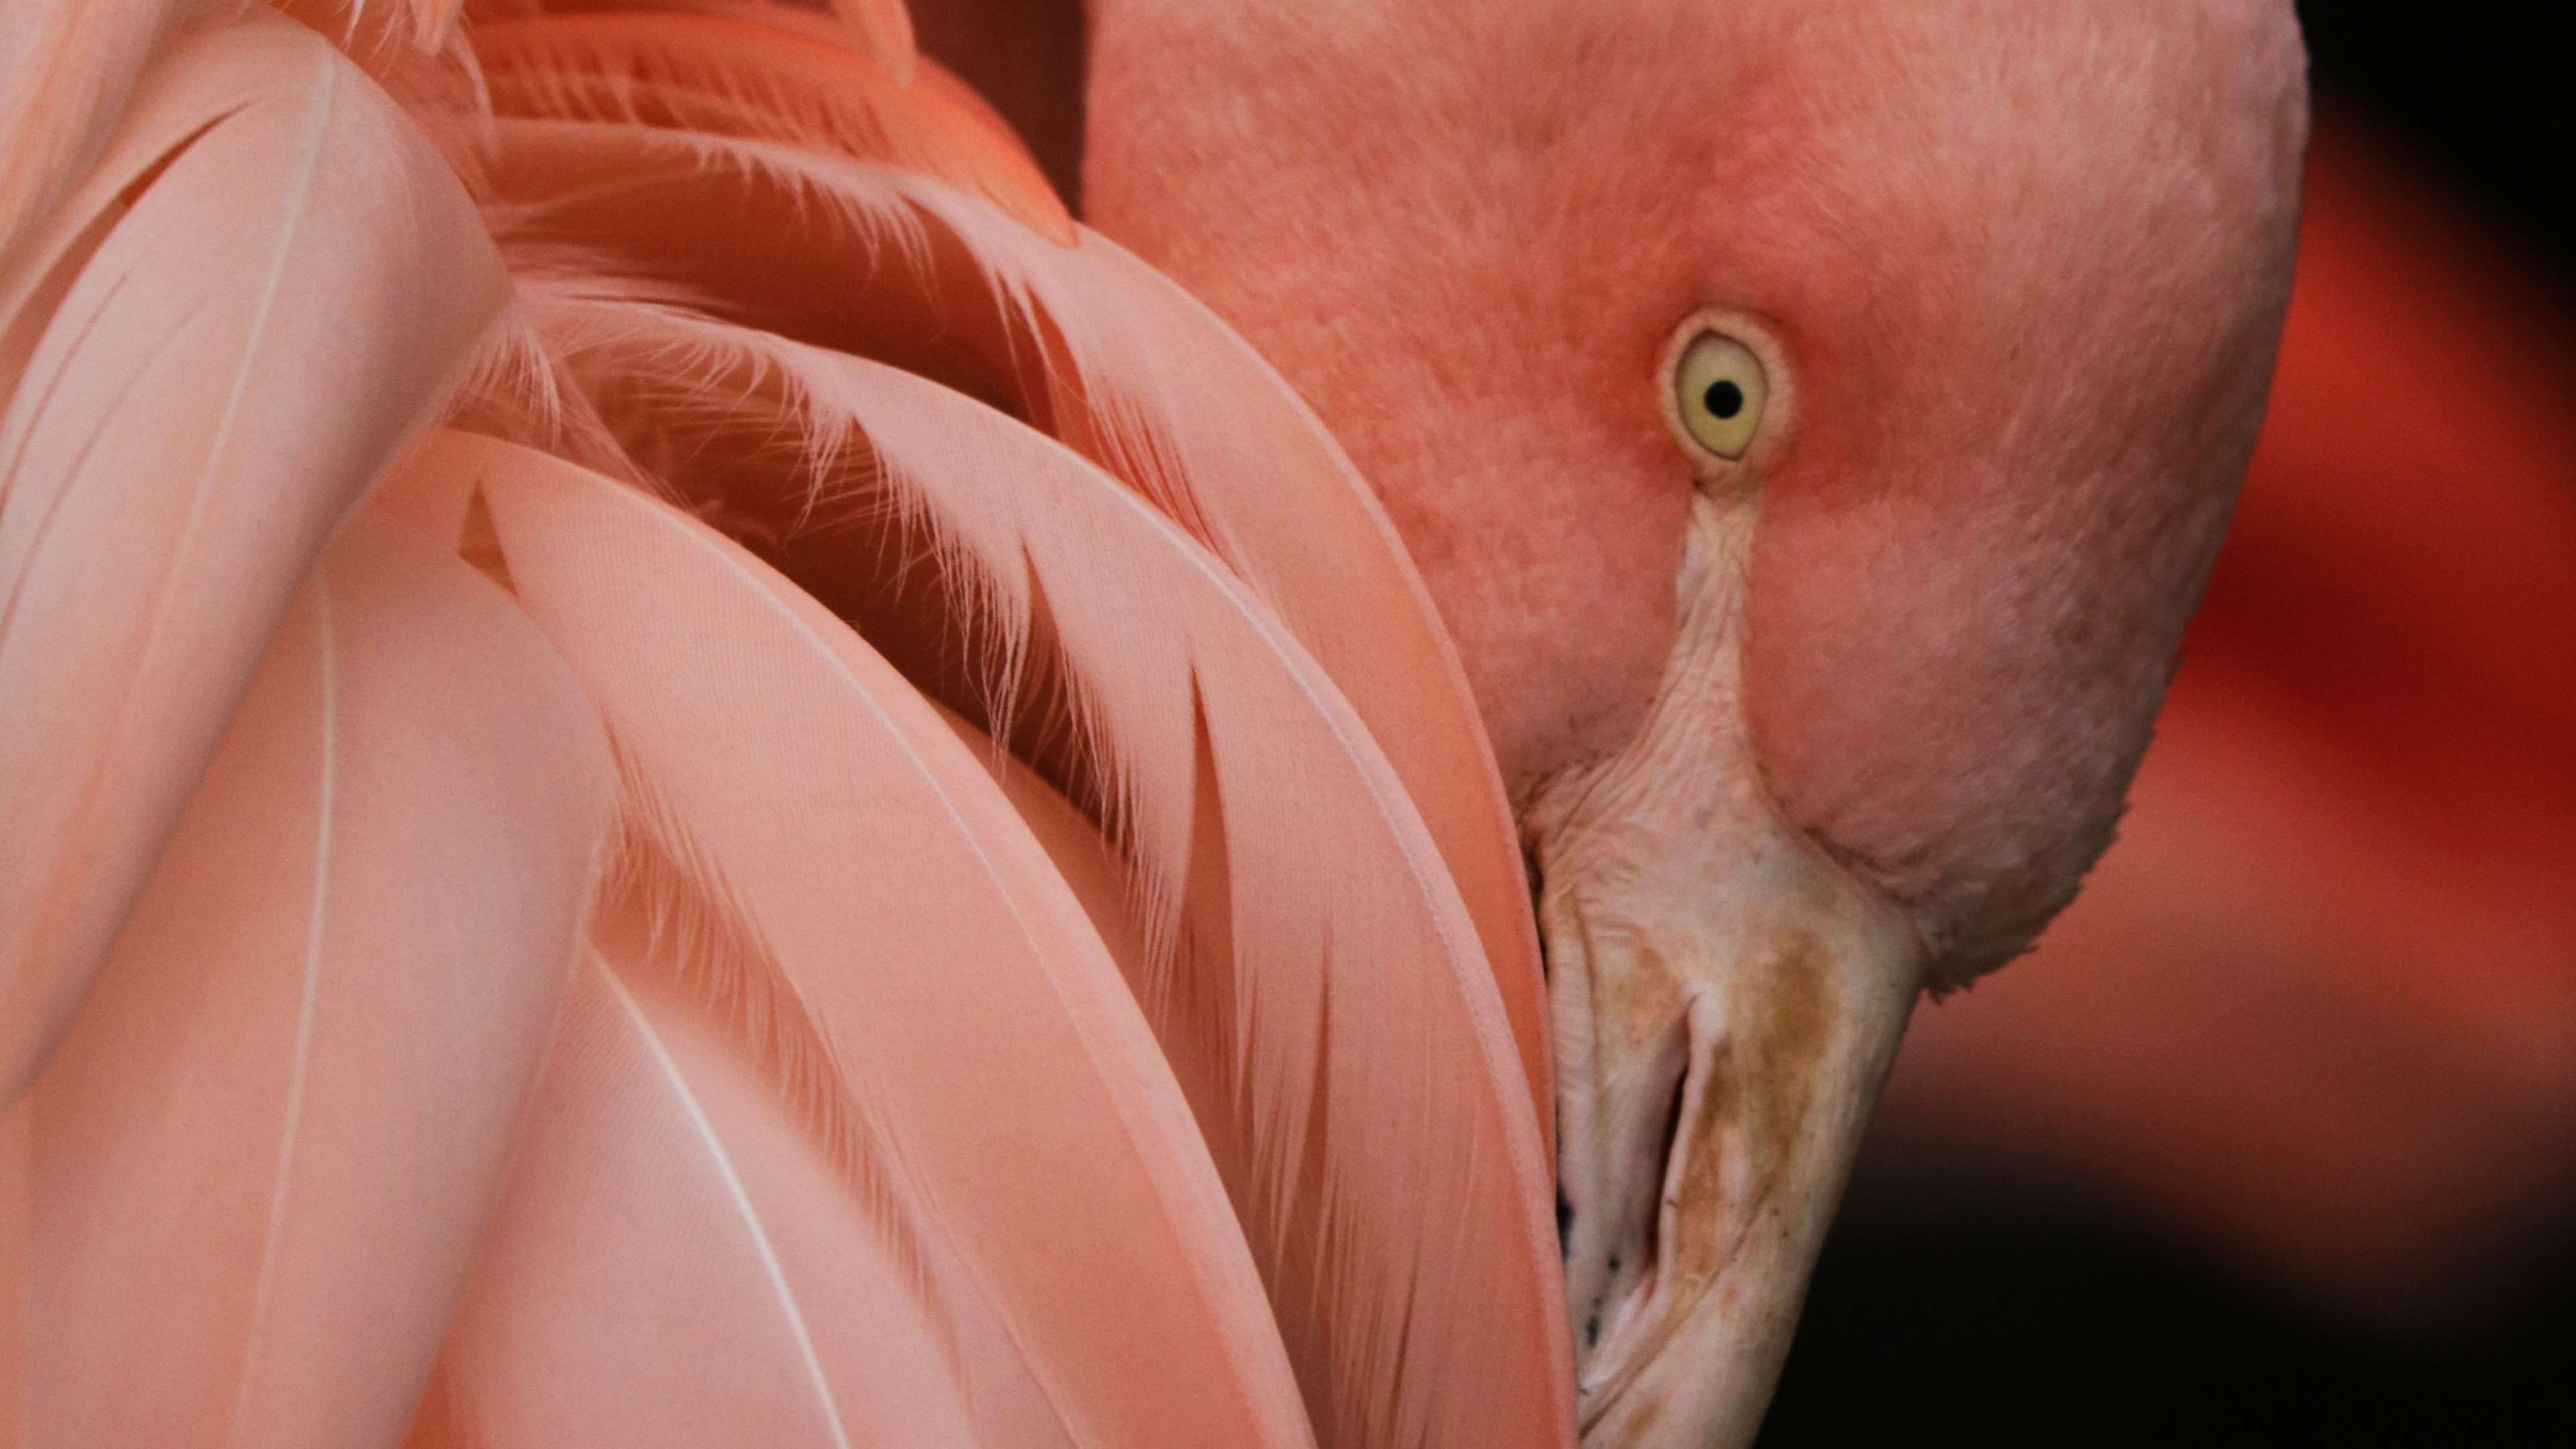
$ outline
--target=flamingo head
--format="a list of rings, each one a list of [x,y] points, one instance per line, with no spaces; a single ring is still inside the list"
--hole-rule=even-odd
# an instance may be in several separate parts
[[[2286,297],[2305,124],[2303,52],[2288,0],[1717,0],[1342,0],[1310,5],[1104,0],[1093,16],[1085,192],[1095,223],[1185,282],[1247,334],[1311,400],[1380,492],[1456,639],[1535,862],[1557,1046],[1560,1209],[1587,1445],[1746,1444],[1755,1433],[1867,1112],[1917,994],[1959,985],[2024,950],[2108,843],[2252,448]]]

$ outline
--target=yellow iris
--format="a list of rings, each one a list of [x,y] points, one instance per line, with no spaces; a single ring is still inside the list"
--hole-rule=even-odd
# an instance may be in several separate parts
[[[1768,401],[1769,383],[1762,361],[1748,346],[1719,332],[1702,332],[1680,354],[1674,370],[1675,404],[1686,432],[1697,444],[1718,457],[1729,461],[1741,459],[1758,433]]]

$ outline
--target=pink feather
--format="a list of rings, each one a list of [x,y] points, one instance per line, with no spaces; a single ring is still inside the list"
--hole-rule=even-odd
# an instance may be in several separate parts
[[[704,15],[612,13],[492,25],[477,32],[475,47],[499,114],[622,123],[768,140],[818,152],[895,165],[969,189],[1024,224],[1069,245],[1074,223],[1025,150],[975,94],[934,64],[919,64],[909,85],[900,85],[880,66],[828,38],[778,23],[806,13],[741,6]]]
[[[593,4],[474,0],[466,53],[452,3],[281,0],[290,15],[192,24],[179,4],[57,15],[47,54],[84,63],[34,108],[0,106],[0,689],[0,1090],[38,1084],[0,1124],[0,1275],[47,1327],[1,1349],[0,1418],[39,1442],[1037,1444],[1568,1444],[1572,1361],[1550,1209],[1549,1075],[1536,950],[1512,825],[1455,657],[1381,511],[1312,415],[1230,330],[1128,254],[1075,227],[992,113],[913,51],[898,0],[842,0],[836,16],[719,0],[610,17]],[[333,544],[328,540],[424,425],[443,416],[577,456],[627,484],[511,441],[434,432]],[[612,759],[617,827],[592,890]]]
[[[1485,735],[1448,640],[1380,508],[1321,426],[1260,358],[1203,308],[1115,245],[1091,233],[1061,248],[947,188],[905,173],[753,139],[579,122],[503,119],[495,129],[496,217],[522,277],[543,280],[553,258],[571,255],[576,284],[690,300],[722,317],[916,371],[1032,422],[1143,492],[1250,584],[1343,690],[1411,793],[1468,905],[1496,981],[1544,1138],[1552,1144],[1552,1093],[1541,978],[1524,869]]]
[[[440,1348],[555,1017],[607,821],[611,772],[597,725],[564,663],[495,588],[397,522],[362,516],[317,565],[81,1012],[33,1092],[30,1239],[25,1430],[37,1444],[341,1446],[390,1442],[406,1421]]]
[[[656,309],[558,303],[537,315],[630,448],[693,505],[768,546],[791,574],[929,682],[964,677],[962,702],[1000,719],[1018,702],[1071,727],[1087,748],[1047,754],[1133,856],[1147,952],[1122,964],[1192,1102],[1259,1261],[1321,1438],[1328,1443],[1554,1442],[1571,1425],[1572,1383],[1551,1213],[1550,1177],[1502,1011],[1464,909],[1402,787],[1330,681],[1228,571],[1138,496],[1054,442],[944,388],[879,365]],[[886,563],[917,548],[907,523],[946,560],[930,638],[882,603]],[[1061,693],[1025,700],[1031,677],[1051,675]]]
[[[875,1217],[694,1000],[628,954],[622,967],[594,949],[581,966],[514,1181],[482,1260],[477,1291],[461,1316],[436,1411],[478,1445],[916,1445],[929,1449],[977,1443],[965,1376]],[[1038,1411],[1002,1443],[1067,1442],[1032,1385],[1020,1397]],[[988,1375],[1019,1366],[1006,1337],[991,1334],[976,1362]]]
[[[1250,1260],[1177,1088],[1096,935],[1013,811],[924,701],[842,624],[726,539],[639,493],[517,446],[446,434],[413,466],[474,476],[518,597],[580,673],[622,754],[629,816],[757,951],[716,1000],[754,1026],[760,1050],[787,1057],[778,1078],[854,1125],[902,1200],[917,1201],[981,1290],[1072,1438],[1085,1442],[1297,1445],[1308,1438]],[[636,1392],[631,1382],[571,1379],[562,1392]],[[759,1349],[699,1339],[708,1356]]]
[[[220,7],[220,0],[9,0],[0,10],[11,43],[0,49],[0,277],[14,269],[33,234],[104,150],[137,82],[159,48],[194,19]]]
[[[54,265],[79,269],[44,323],[0,421],[0,699],[0,812],[11,832],[0,866],[0,1095],[13,1096],[33,1072],[133,900],[313,555],[414,429],[440,405],[501,299],[503,282],[489,243],[455,178],[365,76],[307,31],[271,16],[183,36],[146,76],[103,169],[52,225]],[[10,334],[46,289],[11,282]],[[86,254],[78,241],[118,206],[129,206]]]
[[[621,11],[657,21],[688,15],[712,15],[743,18],[855,51],[900,88],[913,83],[918,57],[913,26],[905,0],[822,0],[799,3],[795,0],[464,0],[469,18],[482,24]]]

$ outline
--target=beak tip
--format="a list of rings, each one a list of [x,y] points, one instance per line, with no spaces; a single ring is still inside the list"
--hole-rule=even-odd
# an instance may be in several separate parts
[[[1566,1239],[1580,1371],[1578,1406],[1584,1449],[1693,1449],[1750,1445],[1758,1433],[1801,1310],[1808,1273],[1834,1214],[1862,1124],[1909,1012],[1916,979],[1909,956],[1876,931],[1825,944],[1800,922],[1736,937],[1737,949],[1688,970],[1693,978],[1664,993],[1677,1018],[1667,1033],[1620,1035],[1577,1086],[1591,1138],[1561,1141],[1571,1216]],[[1594,975],[1695,963],[1693,953],[1670,950],[1586,959]]]

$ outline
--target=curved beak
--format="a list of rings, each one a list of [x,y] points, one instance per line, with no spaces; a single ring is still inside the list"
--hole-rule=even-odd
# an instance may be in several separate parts
[[[1778,819],[1743,742],[1734,690],[1743,549],[1751,511],[1701,501],[1685,559],[1681,638],[1642,736],[1618,759],[1552,787],[1530,818],[1545,881],[1541,900],[1558,1062],[1560,1202],[1585,1448],[1748,1446],[1758,1430],[1799,1313],[1808,1275],[1922,980],[1923,952],[1910,922]]]

